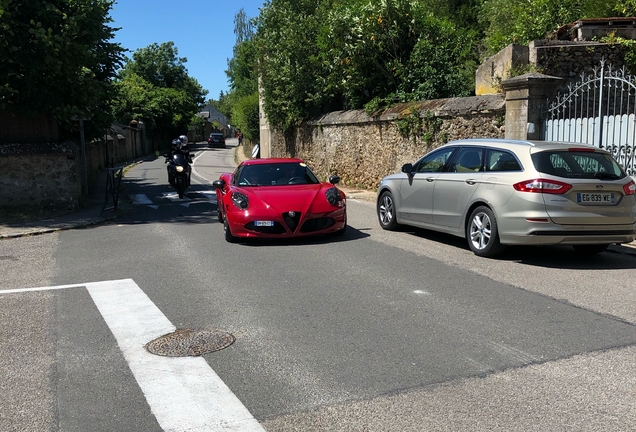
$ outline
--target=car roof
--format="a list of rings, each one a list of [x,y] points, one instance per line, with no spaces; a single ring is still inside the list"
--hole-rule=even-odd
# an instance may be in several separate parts
[[[219,132],[213,132],[209,135],[223,135],[223,133]]]
[[[257,165],[267,164],[290,163],[303,163],[303,160],[296,158],[260,158],[258,159],[254,159],[246,160],[241,164],[246,165]]]
[[[554,150],[566,150],[572,148],[592,148],[598,151],[605,152],[605,150],[600,149],[590,144],[553,141],[517,140],[492,138],[475,138],[473,139],[463,139],[449,142],[443,146],[483,146],[494,147],[513,150],[520,150],[524,148],[530,149],[535,151]]]

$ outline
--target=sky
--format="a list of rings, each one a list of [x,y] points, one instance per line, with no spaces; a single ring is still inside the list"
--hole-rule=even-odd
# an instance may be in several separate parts
[[[172,41],[178,50],[178,56],[187,58],[185,65],[190,76],[194,78],[209,92],[205,99],[218,99],[221,91],[227,92],[229,88],[226,74],[227,62],[233,55],[233,49],[236,40],[234,32],[234,17],[241,7],[249,18],[256,17],[266,0],[206,0],[117,0],[111,10],[110,15],[113,20],[110,27],[121,28],[115,34],[114,41],[129,49],[128,57],[138,48],[143,48],[155,42],[159,44]]]

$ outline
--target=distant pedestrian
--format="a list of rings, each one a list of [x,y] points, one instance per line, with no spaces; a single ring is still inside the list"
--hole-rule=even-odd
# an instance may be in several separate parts
[[[240,130],[239,130],[237,134],[238,142],[239,146],[242,145],[243,141],[243,136]]]

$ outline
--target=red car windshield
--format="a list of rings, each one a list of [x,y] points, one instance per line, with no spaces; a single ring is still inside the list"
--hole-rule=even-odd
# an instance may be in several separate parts
[[[278,163],[274,164],[262,164],[244,165],[235,173],[234,184],[241,186],[283,186],[303,184],[316,184],[320,183],[311,170],[303,163]]]

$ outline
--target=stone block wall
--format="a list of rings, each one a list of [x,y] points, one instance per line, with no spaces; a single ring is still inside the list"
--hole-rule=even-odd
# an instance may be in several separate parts
[[[6,144],[0,145],[0,176],[0,205],[4,207],[50,207],[72,209],[78,206],[81,192],[79,156],[79,150],[77,146],[70,142],[59,144]]]
[[[594,69],[599,67],[603,58],[609,66],[610,63],[616,70],[622,68],[625,64],[626,49],[623,45],[589,42],[545,41],[532,41],[529,46],[529,63],[536,65],[537,70],[543,74],[563,78],[565,83],[580,80],[581,73],[588,75],[593,74]]]
[[[52,143],[36,144],[20,143],[0,144],[0,207],[53,207],[57,209],[73,209],[77,207],[82,193],[81,181],[82,177],[79,144],[70,141],[60,144]],[[112,130],[103,138],[86,144],[86,159],[89,184],[88,193],[101,192],[93,190],[98,175],[105,175],[103,170],[112,164],[116,166],[133,160],[147,153],[144,149],[145,141],[142,128],[122,128],[126,136]],[[107,146],[109,161],[105,156]]]
[[[361,110],[335,112],[323,115],[301,125],[289,136],[273,131],[271,145],[272,157],[297,157],[303,159],[322,180],[333,174],[339,175],[346,186],[375,190],[383,176],[400,171],[403,164],[415,161],[429,151],[449,141],[465,138],[504,138],[505,101],[499,94],[466,98],[445,99],[397,105],[375,117],[370,117]]]
[[[587,41],[537,40],[526,46],[514,44],[509,45],[493,56],[485,59],[479,67],[476,73],[476,95],[496,94],[502,91],[501,82],[514,76],[511,72],[527,71],[562,78],[564,87],[571,82],[580,80],[581,73],[589,75],[594,73],[594,68],[599,68],[602,58],[615,69],[621,69],[625,64],[626,48],[620,44],[612,44]],[[635,70],[627,72],[635,75]]]
[[[528,65],[529,51],[529,47],[525,45],[514,44],[510,44],[495,55],[485,59],[476,71],[475,95],[495,94],[501,92],[501,82],[509,78],[511,70],[524,65]]]

